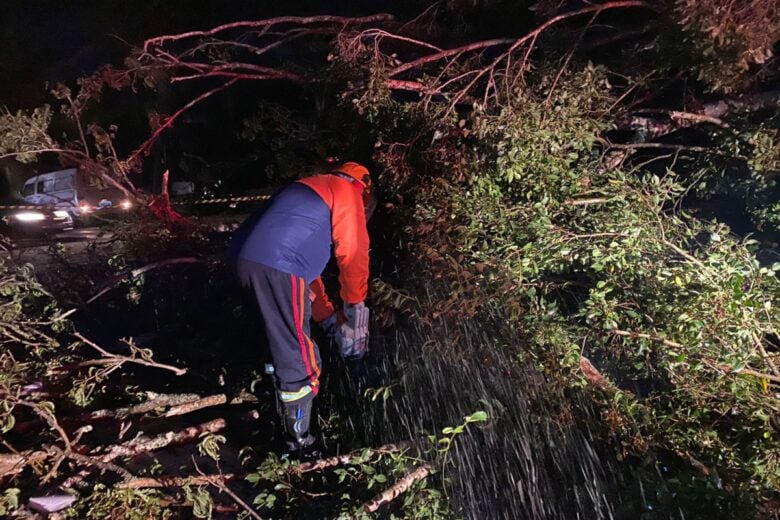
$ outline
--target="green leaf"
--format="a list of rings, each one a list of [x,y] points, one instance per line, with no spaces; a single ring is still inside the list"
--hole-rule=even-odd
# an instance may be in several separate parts
[[[468,423],[475,422],[483,422],[488,420],[488,416],[487,412],[483,411],[477,411],[470,415],[465,418]]]

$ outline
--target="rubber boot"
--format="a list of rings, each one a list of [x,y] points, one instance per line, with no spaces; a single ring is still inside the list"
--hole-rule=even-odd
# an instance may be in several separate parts
[[[315,443],[315,437],[309,433],[312,404],[313,399],[307,399],[303,402],[283,403],[283,417],[284,427],[287,437],[286,443],[289,452],[299,452],[311,446]]]

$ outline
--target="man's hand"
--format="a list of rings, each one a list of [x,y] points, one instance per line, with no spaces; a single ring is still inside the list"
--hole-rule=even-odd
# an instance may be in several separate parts
[[[368,347],[368,332],[369,310],[363,302],[356,304],[346,304],[344,310],[345,322],[338,326],[335,337],[335,339],[339,347],[341,356],[345,359],[359,359],[363,357],[367,351]]]
[[[332,338],[336,337],[338,326],[338,322],[337,315],[335,312],[327,318],[319,323],[320,326],[325,333],[327,337]]]

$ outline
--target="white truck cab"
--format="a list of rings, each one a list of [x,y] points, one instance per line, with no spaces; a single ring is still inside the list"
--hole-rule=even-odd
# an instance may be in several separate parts
[[[42,205],[51,205],[56,208],[66,210],[76,217],[89,215],[94,212],[108,209],[123,210],[130,210],[132,206],[129,200],[125,199],[121,191],[113,187],[102,187],[88,183],[78,172],[77,168],[71,168],[45,173],[32,177],[25,182],[22,192],[23,199],[31,204]]]

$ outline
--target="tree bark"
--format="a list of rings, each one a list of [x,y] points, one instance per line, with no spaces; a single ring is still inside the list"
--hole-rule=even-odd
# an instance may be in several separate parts
[[[384,504],[390,502],[409,489],[416,481],[421,480],[428,476],[431,470],[431,466],[426,464],[416,469],[412,472],[408,474],[395,484],[366,503],[363,508],[365,512],[371,513],[375,512]]]
[[[304,473],[345,464],[347,464],[363,456],[365,450],[357,450],[346,454],[302,463],[296,466],[291,467],[291,472],[298,473]],[[388,444],[377,448],[368,449],[368,456],[397,452],[403,449],[403,445],[392,444]]]
[[[235,479],[237,475],[231,474],[221,474],[219,475],[206,475],[188,476],[184,477],[176,476],[145,477],[137,478],[120,483],[117,487],[121,489],[162,488],[192,486],[200,486],[210,484],[216,479],[225,482]]]
[[[703,105],[699,110],[692,112],[686,112],[658,109],[638,109],[630,116],[618,122],[618,127],[633,129],[640,132],[640,139],[636,143],[646,142],[679,130],[705,123],[726,126],[721,118],[736,113],[756,112],[780,107],[780,90],[774,90],[765,92],[745,94],[740,96],[723,98]],[[665,115],[668,120],[660,121],[658,115]],[[636,115],[642,113],[651,115],[647,116]]]
[[[196,439],[203,433],[213,433],[223,430],[226,424],[224,419],[220,418],[199,425],[186,428],[177,432],[168,432],[151,438],[143,436],[122,444],[109,447],[105,454],[89,455],[100,462],[109,463],[119,457],[125,456],[129,457],[159,449],[172,445],[190,442]],[[71,487],[85,478],[92,472],[92,468],[88,468],[64,481],[61,487],[66,488]]]

